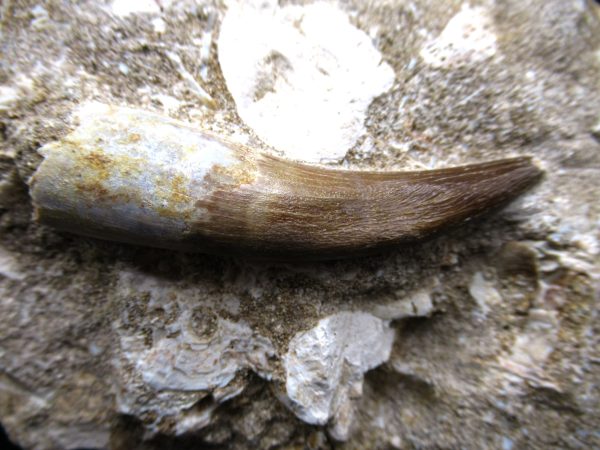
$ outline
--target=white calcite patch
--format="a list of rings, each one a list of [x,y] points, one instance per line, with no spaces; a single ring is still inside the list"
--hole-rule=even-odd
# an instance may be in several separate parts
[[[193,287],[184,288],[172,284],[165,280],[135,272],[123,271],[120,275],[120,289],[126,297],[141,291],[149,296],[148,310],[161,310],[168,320],[155,319],[150,326],[152,333],[151,345],[148,347],[148,336],[136,332],[120,334],[121,350],[145,383],[157,391],[195,391],[225,388],[233,379],[239,370],[250,369],[267,379],[271,378],[270,358],[276,353],[270,340],[254,332],[248,325],[227,320],[216,315],[211,308],[204,304],[187,300],[199,297],[202,292]],[[128,325],[128,318],[124,317],[120,319],[124,325]]]
[[[525,332],[517,337],[513,347],[513,352],[510,358],[512,362],[524,367],[530,367],[535,368],[540,366],[545,361],[553,350],[556,339],[557,332],[559,328],[558,313],[555,311],[549,311],[541,309],[534,309],[529,312],[529,320]]]
[[[37,5],[31,9],[31,15],[34,17],[31,21],[31,27],[37,31],[41,31],[48,25],[50,21],[50,17],[47,10],[41,5]]]
[[[269,379],[269,358],[275,354],[274,348],[269,340],[255,333],[246,325],[219,318],[215,319],[214,330],[200,336],[192,329],[190,311],[184,311],[178,320],[177,325],[171,327],[174,337],[166,336],[157,340],[150,349],[141,353],[132,354],[134,363],[146,383],[157,390],[181,390],[186,391],[211,390],[227,386],[233,379],[239,370],[249,368]],[[121,342],[127,347],[127,338]]]
[[[385,320],[396,320],[413,316],[427,316],[431,314],[433,310],[433,303],[429,292],[425,291],[419,291],[406,298],[399,299],[392,302],[375,306],[373,310],[373,314],[378,317]]]
[[[0,85],[0,114],[11,110],[18,104],[20,99],[29,97],[34,92],[34,80],[28,75],[22,74],[18,74],[10,80],[10,84]],[[56,66],[57,68],[61,65],[57,62]]]
[[[164,113],[168,114],[178,110],[182,104],[182,102],[176,98],[172,96],[164,94],[155,94],[150,97],[154,100],[160,103],[163,107]]]
[[[199,430],[210,423],[213,411],[221,403],[240,394],[246,386],[247,379],[236,374],[249,370],[269,381],[273,376],[276,351],[271,341],[252,329],[246,323],[233,321],[219,316],[214,308],[215,298],[208,299],[207,292],[202,285],[186,284],[130,269],[126,267],[119,267],[117,291],[121,297],[123,309],[115,323],[118,334],[118,353],[113,363],[118,371],[117,408],[121,413],[137,415],[152,411],[158,423],[166,418],[173,422],[177,435]],[[204,398],[211,399],[198,408],[191,407]],[[149,425],[149,429],[154,430],[154,425]]]
[[[205,103],[212,101],[211,97],[202,87],[198,82],[195,77],[186,69],[180,56],[176,53],[172,51],[167,51],[165,54],[171,61],[176,69],[179,73],[180,77],[184,80],[188,88],[198,97],[200,101]]]
[[[367,313],[361,312],[342,312],[320,320],[315,328],[298,334],[290,341],[288,351],[284,358],[284,363],[286,374],[286,393],[289,400],[289,406],[300,419],[311,424],[325,424],[332,420],[330,431],[339,439],[347,438],[352,420],[354,408],[351,400],[361,396],[364,373],[389,359],[395,332],[387,322]]]
[[[476,272],[473,277],[469,286],[469,292],[472,298],[476,301],[483,316],[487,315],[492,307],[501,303],[502,299],[498,291],[491,282],[486,280],[481,272]]]
[[[185,412],[187,413],[177,421],[175,429],[175,435],[182,435],[199,430],[200,430],[210,424],[214,410],[217,408],[217,404],[213,403],[207,407],[198,411],[192,409]]]
[[[289,158],[307,161],[341,158],[365,131],[364,122],[367,108],[373,99],[391,87],[395,76],[392,69],[382,58],[367,34],[353,26],[344,12],[332,4],[319,2],[303,6],[278,6],[276,1],[264,1],[246,4],[231,2],[222,24],[218,43],[220,64],[229,90],[234,98],[240,117],[267,143],[286,154]]]
[[[493,31],[492,21],[485,8],[464,5],[461,9],[448,23],[439,36],[431,41],[421,50],[420,55],[427,64],[436,67],[451,67],[458,64],[481,62],[495,55],[497,50],[496,43],[496,37]]]
[[[157,34],[161,34],[165,32],[166,30],[166,23],[162,18],[158,17],[155,17],[151,22],[154,30]]]
[[[19,98],[18,91],[16,88],[10,86],[0,85],[0,112],[6,111],[10,109]]]
[[[0,248],[0,279],[3,277],[13,280],[18,281],[25,279],[25,273],[21,270],[20,265],[18,262],[16,254],[13,253],[1,247]]]
[[[551,286],[543,283],[533,304],[533,308],[529,310],[527,322],[523,330],[517,335],[512,347],[510,354],[501,358],[501,366],[510,373],[528,382],[556,389],[550,377],[545,373],[544,368],[546,361],[557,345],[560,329],[559,309],[566,298],[563,289],[557,286]]]

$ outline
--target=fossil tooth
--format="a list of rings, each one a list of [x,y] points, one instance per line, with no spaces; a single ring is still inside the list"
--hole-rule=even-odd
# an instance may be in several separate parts
[[[65,231],[99,238],[158,247],[219,254],[241,254],[251,257],[290,260],[332,259],[371,253],[387,247],[422,238],[444,227],[462,222],[509,201],[533,184],[542,173],[527,156],[445,169],[408,172],[382,172],[337,170],[283,160],[222,139],[178,121],[140,110],[97,104],[92,104],[80,111],[80,125],[62,140],[45,145],[39,151],[45,158],[29,183],[37,217],[40,222]]]

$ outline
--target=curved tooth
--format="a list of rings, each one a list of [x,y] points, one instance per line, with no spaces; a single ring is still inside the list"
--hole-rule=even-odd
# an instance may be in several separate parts
[[[293,162],[256,152],[163,116],[139,110],[95,104],[80,111],[80,126],[60,141],[49,144],[39,150],[45,158],[30,182],[37,220],[59,229],[94,237],[150,246],[211,253],[242,254],[246,256],[289,260],[331,259],[371,253],[384,248],[420,239],[447,226],[460,223],[511,200],[537,181],[542,173],[526,156],[439,170],[405,172],[381,172],[336,170]]]

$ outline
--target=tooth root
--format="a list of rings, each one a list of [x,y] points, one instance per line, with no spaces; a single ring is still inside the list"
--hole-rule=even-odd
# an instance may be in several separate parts
[[[305,165],[263,154],[162,116],[140,110],[91,104],[79,112],[80,125],[65,138],[40,149],[45,158],[29,183],[38,221],[62,230],[99,238],[158,247],[210,253],[229,253],[255,257],[282,259],[331,259],[366,254],[391,246],[420,239],[445,227],[457,224],[510,201],[539,179],[541,172],[527,157],[523,157],[437,170],[409,172],[380,172],[337,170]]]

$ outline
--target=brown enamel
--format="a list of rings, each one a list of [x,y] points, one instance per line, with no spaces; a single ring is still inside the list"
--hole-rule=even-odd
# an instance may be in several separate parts
[[[334,170],[291,162],[262,154],[258,159],[256,180],[248,184],[233,185],[228,182],[217,185],[209,198],[200,200],[197,204],[209,210],[210,219],[193,225],[182,247],[187,250],[233,253],[258,258],[289,260],[320,260],[342,258],[373,253],[386,248],[421,239],[444,228],[470,219],[506,203],[520,194],[538,180],[542,172],[526,157],[522,157],[436,170],[408,172],[381,172]]]

